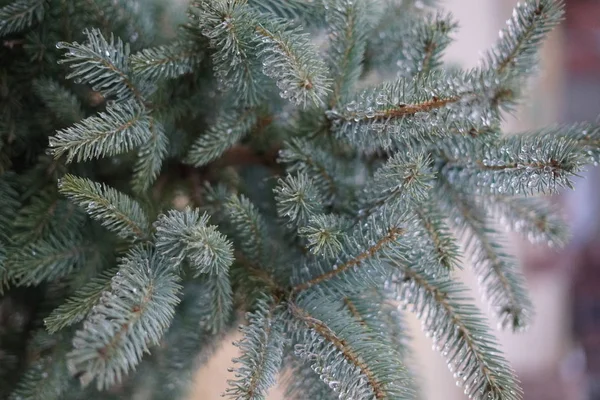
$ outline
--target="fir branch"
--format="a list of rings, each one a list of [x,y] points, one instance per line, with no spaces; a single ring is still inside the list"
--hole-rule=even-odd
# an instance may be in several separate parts
[[[134,167],[132,182],[133,190],[138,193],[142,193],[148,190],[155,181],[160,173],[163,162],[167,155],[169,140],[164,130],[164,126],[153,118],[150,118],[149,129],[152,135],[148,141],[139,148],[138,155],[138,159]]]
[[[57,131],[55,136],[50,137],[49,143],[51,148],[51,152],[57,159],[66,153],[68,162],[75,160],[79,162],[96,158],[107,157],[127,152],[151,140],[153,135],[152,120],[147,111],[135,101],[128,101],[109,106],[106,111],[85,119],[69,128]]]
[[[74,93],[64,87],[55,80],[48,78],[43,78],[33,81],[33,89],[46,106],[59,120],[62,124],[69,125],[77,122],[83,119],[85,115],[82,109],[81,103]]]
[[[110,292],[104,292],[88,317],[81,330],[77,331],[73,340],[73,349],[68,355],[68,364],[71,371],[79,375],[84,384],[96,378],[96,385],[99,390],[107,388],[121,381],[124,375],[138,364],[149,346],[157,345],[167,327],[169,326],[174,315],[180,289],[178,278],[172,273],[167,260],[154,254],[148,248],[134,247],[121,262],[119,271],[112,281]]]
[[[222,156],[225,152],[238,142],[252,130],[258,122],[257,109],[251,108],[241,111],[223,110],[217,118],[216,122],[194,142],[186,158],[186,162],[198,167],[208,164]]]
[[[104,184],[66,174],[59,182],[59,191],[85,210],[89,216],[98,221],[106,228],[116,233],[119,237],[144,240],[148,238],[149,228],[149,223],[146,215],[139,204],[128,196]]]
[[[524,279],[516,268],[514,259],[506,253],[498,242],[499,235],[486,220],[484,212],[478,208],[477,204],[450,184],[446,183],[443,187],[438,188],[437,198],[442,209],[454,223],[466,240],[466,248],[471,251],[475,271],[479,277],[479,281],[487,300],[491,304],[503,327],[508,327],[516,331],[526,328],[533,315],[533,307],[526,290]]]
[[[396,276],[390,283],[398,292],[398,300],[406,304],[413,304],[412,309],[423,322],[423,329],[432,335],[435,347],[439,349],[446,359],[451,372],[455,372],[457,384],[464,387],[466,395],[477,400],[491,399],[520,400],[522,396],[522,391],[510,367],[499,351],[498,346],[479,311],[469,301],[464,294],[466,290],[460,283],[443,278],[430,275],[415,263],[405,267],[401,261],[395,264],[399,269]]]
[[[302,29],[280,21],[263,18],[255,28],[256,35],[260,38],[258,56],[262,62],[264,74],[275,80],[280,90],[280,95],[294,103],[302,106],[323,104],[325,95],[329,92],[329,81],[326,76],[327,70],[317,51],[312,44],[307,34],[303,33]]]
[[[111,286],[111,281],[117,272],[117,269],[110,269],[93,278],[87,283],[79,289],[61,305],[52,311],[50,315],[44,319],[44,324],[49,332],[53,334],[84,319],[99,300],[104,292],[109,290]]]
[[[129,56],[129,45],[123,43],[120,38],[116,38],[111,34],[109,41],[105,39],[101,32],[96,29],[89,30],[84,31],[88,42],[84,44],[59,42],[56,47],[67,50],[65,58],[59,62],[68,63],[73,70],[67,77],[67,79],[75,78],[76,83],[84,82],[91,84],[93,89],[99,92],[106,98],[113,96],[122,101],[132,99],[143,102],[143,93],[129,75],[129,70],[127,61]]]
[[[329,102],[329,108],[333,108],[347,97],[355,87],[362,73],[362,66],[366,44],[367,4],[362,0],[326,0],[326,19],[331,40],[328,55],[328,66],[331,74],[334,78],[333,87]]]
[[[44,19],[46,4],[46,0],[14,0],[0,8],[0,36],[5,36],[25,30],[35,24],[40,22]]]
[[[188,43],[182,42],[176,42],[171,44],[142,50],[139,52],[130,56],[129,61],[133,73],[149,81],[155,82],[165,79],[173,79],[193,72],[200,62],[203,54],[197,49]]]
[[[196,277],[200,274],[206,274],[218,276],[227,276],[227,272],[234,260],[232,244],[218,231],[216,226],[208,224],[209,218],[207,214],[200,215],[199,210],[187,208],[183,211],[169,210],[166,214],[162,214],[154,224],[156,232],[156,248],[158,253],[172,261],[177,265],[181,264],[186,258],[195,270]]]
[[[240,357],[234,358],[233,363],[241,365],[235,369],[236,380],[228,380],[228,388],[224,396],[239,400],[257,400],[265,398],[269,390],[275,383],[283,357],[283,349],[285,342],[283,334],[284,325],[280,319],[281,308],[275,299],[261,298],[255,304],[255,311],[248,316],[248,325],[241,328],[244,338],[234,344],[243,352]]]

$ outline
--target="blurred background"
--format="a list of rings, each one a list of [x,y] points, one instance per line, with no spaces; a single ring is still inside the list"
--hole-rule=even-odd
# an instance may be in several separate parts
[[[510,244],[522,263],[537,313],[534,325],[525,333],[515,334],[497,331],[502,347],[521,379],[525,392],[525,400],[600,400],[600,169],[591,167],[576,184],[576,191],[552,199],[561,205],[572,232],[572,241],[565,249],[554,250],[543,247],[533,247],[516,236]],[[567,0],[567,17],[559,29],[554,31],[543,50],[541,70],[531,84],[529,95],[516,114],[506,117],[506,132],[519,132],[559,123],[596,120],[600,114],[600,0]],[[467,67],[476,67],[482,53],[493,44],[517,0],[440,0],[441,6],[453,12],[461,27],[447,55],[448,61]],[[420,322],[410,319],[417,367],[424,400],[456,400],[466,398],[456,385],[441,356],[432,350],[430,341],[420,332]],[[219,399],[229,377],[227,370],[237,350],[229,343],[237,338],[232,337],[207,365],[198,371],[189,400],[208,400]],[[476,282],[466,267],[461,273],[473,291],[472,297],[479,298]],[[281,390],[274,390],[269,400],[283,399]],[[481,308],[486,311],[486,306],[480,303]]]

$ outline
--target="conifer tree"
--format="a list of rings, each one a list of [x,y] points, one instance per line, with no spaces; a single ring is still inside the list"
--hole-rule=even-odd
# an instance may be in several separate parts
[[[487,300],[502,327],[519,332],[532,322],[533,312],[523,278],[512,256],[504,248],[502,228],[518,231],[529,240],[559,246],[567,240],[564,224],[542,196],[572,187],[571,178],[600,156],[600,126],[584,123],[507,136],[500,129],[503,113],[514,109],[538,63],[540,44],[563,17],[563,0],[526,0],[516,7],[499,38],[474,70],[461,70],[444,65],[443,54],[458,26],[452,16],[437,9],[433,0],[192,0],[182,25],[171,31],[171,3],[134,0],[4,0],[0,1],[0,289],[0,399],[130,399],[141,394],[150,399],[185,398],[192,373],[233,329],[241,324],[240,357],[233,360],[235,373],[224,396],[233,399],[264,399],[282,371],[291,371],[287,397],[302,399],[413,399],[419,397],[402,314],[414,312],[469,399],[521,400],[519,381],[503,356],[489,326],[454,273],[469,257]],[[375,76],[388,79],[371,87]]]

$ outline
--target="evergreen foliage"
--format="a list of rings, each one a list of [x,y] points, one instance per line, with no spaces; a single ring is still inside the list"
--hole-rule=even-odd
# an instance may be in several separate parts
[[[458,26],[452,17],[434,8],[434,1],[320,0],[196,0],[189,3],[187,19],[177,30],[166,5],[148,0],[3,0],[0,4],[0,58],[0,331],[0,399],[76,399],[185,398],[192,373],[246,314],[234,376],[224,396],[235,399],[264,399],[280,373],[288,375],[288,398],[334,399],[413,399],[419,397],[402,313],[414,312],[470,399],[517,400],[523,397],[517,378],[502,354],[488,324],[454,274],[468,255],[487,299],[502,327],[516,331],[527,328],[534,315],[523,278],[514,259],[503,248],[504,239],[496,220],[533,241],[560,246],[568,237],[564,224],[543,196],[572,186],[572,178],[588,164],[599,162],[600,126],[589,122],[504,137],[500,129],[502,115],[521,99],[521,89],[536,67],[540,45],[548,32],[562,20],[562,0],[527,0],[518,5],[496,44],[473,71],[446,67],[442,56]],[[3,321],[6,308],[20,316],[20,324]],[[371,86],[376,76],[391,78]]]

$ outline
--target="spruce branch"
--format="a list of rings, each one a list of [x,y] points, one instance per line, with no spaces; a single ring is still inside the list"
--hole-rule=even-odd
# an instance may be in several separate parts
[[[183,211],[169,210],[166,214],[162,214],[154,224],[156,232],[156,248],[158,253],[178,265],[187,260],[195,271],[196,276],[204,274],[227,277],[228,270],[234,260],[232,244],[218,231],[216,226],[208,224],[209,216],[205,213],[201,215],[199,210],[187,208]]]
[[[345,307],[356,320],[360,324],[373,334],[378,336],[379,340],[397,351],[405,364],[409,360],[410,354],[408,329],[401,312],[398,306],[388,298],[386,293],[382,290],[378,288],[372,288],[364,293],[350,296],[343,299]]]
[[[479,277],[480,285],[487,299],[500,321],[503,328],[510,328],[516,331],[524,329],[529,323],[533,315],[532,304],[525,288],[525,283],[521,273],[517,270],[514,259],[506,253],[499,242],[499,234],[490,224],[487,220],[484,213],[473,200],[450,184],[446,183],[436,196],[442,209],[454,223],[466,240],[466,246],[472,255],[475,272]]]
[[[333,201],[338,187],[335,175],[338,169],[339,169],[334,160],[329,157],[328,153],[314,146],[305,140],[295,138],[285,143],[283,149],[279,154],[279,161],[287,165],[287,171],[290,173],[306,174],[311,180],[313,184],[325,197],[327,203]]]
[[[341,399],[371,398],[380,399],[414,399],[414,393],[409,389],[411,381],[404,367],[398,363],[398,358],[394,349],[381,342],[360,324],[354,320],[351,314],[339,311],[344,309],[342,303],[326,298],[308,296],[299,299],[297,303],[289,303],[289,311],[296,321],[294,353],[300,358],[311,363],[311,367],[330,388],[340,395]],[[377,354],[381,351],[388,352],[394,356],[384,360],[378,359]],[[328,303],[329,307],[318,306],[319,303]]]
[[[321,5],[309,0],[248,0],[249,5],[263,13],[270,13],[280,18],[284,18],[290,20],[300,20],[304,23],[311,24],[317,24],[322,21],[315,21],[315,19],[322,19],[322,7]]]
[[[507,362],[500,354],[497,343],[488,331],[487,325],[480,313],[465,297],[463,284],[441,277],[435,277],[425,271],[416,263],[406,265],[401,262],[394,262],[398,268],[397,274],[388,284],[391,289],[397,290],[397,299],[410,307],[423,322],[423,329],[432,336],[435,347],[441,351],[448,364],[450,371],[455,373],[457,384],[464,387],[465,394],[476,400],[493,399],[518,400],[522,398],[522,391],[514,374]]]
[[[405,154],[398,152],[392,156],[379,168],[375,172],[372,180],[366,185],[358,216],[362,220],[383,207],[390,208],[404,208],[419,204],[426,198],[433,185],[435,175],[431,168],[431,161],[429,157],[421,153],[415,154],[409,152]]]
[[[106,228],[116,233],[119,237],[144,240],[148,238],[149,230],[149,223],[146,215],[139,204],[128,196],[104,184],[66,174],[59,182],[59,191],[76,204],[84,209],[89,216],[98,221]]]
[[[96,386],[100,391],[120,382],[126,374],[136,366],[150,346],[157,345],[167,327],[169,326],[174,315],[180,289],[177,276],[173,273],[167,260],[153,253],[148,247],[137,247],[133,248],[120,263],[119,271],[112,281],[110,290],[103,293],[84,323],[83,328],[77,331],[73,340],[73,349],[68,355],[68,364],[71,372],[80,376],[80,381],[85,384],[96,378]]]
[[[414,22],[423,20],[431,11],[437,0],[407,0],[402,2],[390,1],[385,1],[380,3],[380,7],[371,7],[369,18],[373,29],[369,37],[366,60],[369,64],[369,68],[387,67],[396,63],[401,51],[397,46],[403,44],[402,35],[407,35],[409,29],[414,27]]]
[[[286,378],[283,384],[286,389],[284,395],[286,399],[302,400],[307,398],[325,400],[338,400],[339,398],[336,392],[329,388],[328,384],[321,380],[319,375],[308,365],[294,355],[290,354],[283,360],[287,370],[282,375]]]
[[[46,188],[37,195],[32,197],[27,205],[23,206],[16,215],[12,223],[13,234],[12,239],[13,244],[18,245],[24,245],[52,235],[61,235],[65,230],[72,231],[76,231],[80,229],[84,221],[85,214],[77,209],[77,206],[65,199],[61,198],[55,186],[53,184],[52,187]]]
[[[149,140],[140,146],[138,153],[138,159],[134,167],[132,182],[133,190],[138,193],[142,193],[148,190],[158,177],[164,160],[167,156],[169,142],[163,125],[158,121],[151,117],[148,128],[151,133]]]
[[[360,93],[347,103],[345,108],[331,114],[331,120],[343,122],[368,122],[369,120],[384,121],[399,119],[419,113],[427,113],[447,106],[460,100],[463,94],[463,86],[469,81],[461,76],[453,77],[438,73],[430,76],[427,80],[421,79],[400,79],[390,83],[384,83],[374,88],[368,89]],[[431,92],[436,93],[432,96]]]
[[[211,297],[211,302],[208,308],[210,311],[210,315],[204,323],[207,330],[213,334],[217,334],[226,328],[231,318],[233,303],[233,291],[230,280],[227,273],[224,273],[216,275],[210,275],[206,278],[207,282],[207,290]]]
[[[269,252],[271,244],[270,245],[269,233],[264,218],[256,207],[248,198],[243,195],[231,195],[228,200],[224,205],[228,220],[234,232],[234,236],[244,257],[253,263],[264,266],[268,265],[271,261]]]
[[[314,254],[319,255],[328,259],[333,259],[343,250],[343,243],[344,233],[351,225],[349,221],[332,214],[320,214],[311,217],[306,226],[299,229],[299,234],[307,239],[309,251]]]
[[[87,261],[92,258],[92,253],[100,250],[92,243],[76,234],[63,233],[58,236],[51,235],[46,238],[26,244],[25,246],[11,253],[7,265],[8,276],[18,286],[34,286],[46,281],[53,281],[66,276],[75,270],[82,268]]]
[[[17,387],[8,398],[8,400],[14,400],[25,399],[36,400],[59,399],[64,397],[69,377],[68,371],[64,359],[60,359],[61,354],[56,354],[57,357],[49,356],[44,356],[32,363],[23,375]]]
[[[329,91],[329,81],[327,77],[327,69],[310,40],[309,36],[303,32],[301,28],[295,27],[291,24],[280,21],[263,19],[254,29],[259,39],[259,46],[258,56],[262,62],[264,74],[276,81],[277,86],[280,90],[280,95],[294,103],[302,106],[323,104],[325,96]]]
[[[326,112],[336,136],[354,147],[367,152],[405,147],[416,143],[420,145],[436,142],[442,138],[455,135],[462,136],[468,134],[473,128],[490,124],[491,118],[483,106],[488,100],[489,89],[477,87],[469,74],[441,72],[436,72],[414,78],[403,78],[364,90],[351,98],[337,108]],[[459,118],[456,109],[460,108],[463,117]]]
[[[53,334],[67,327],[75,324],[83,320],[97,303],[104,292],[110,290],[112,278],[117,274],[117,269],[112,268],[99,274],[79,289],[61,305],[52,311],[50,315],[44,319],[44,324],[49,332]]]
[[[498,43],[486,56],[486,67],[501,75],[506,74],[511,74],[522,76],[527,74],[530,66],[535,60],[542,41],[553,28],[562,20],[564,12],[564,0],[528,0],[515,6],[512,17],[507,22],[507,27],[501,31]]]
[[[6,244],[9,242],[10,234],[15,216],[21,206],[21,200],[15,175],[11,173],[7,173],[0,176],[0,203],[3,205],[0,208],[0,243]]]
[[[588,158],[590,163],[597,164],[600,160],[600,125],[597,123],[576,123],[576,124],[565,126],[558,126],[546,128],[537,131],[521,133],[523,135],[535,138],[540,138],[540,140],[551,141],[561,138],[574,142],[576,147],[581,150],[584,155]]]
[[[176,42],[171,44],[152,48],[144,49],[137,53],[130,56],[129,61],[130,66],[133,73],[149,81],[158,81],[166,79],[174,79],[186,74],[192,73],[201,61],[202,55],[196,48],[189,43],[183,42]]]
[[[500,216],[501,222],[508,226],[508,228],[523,235],[532,243],[540,243],[548,245],[552,247],[559,247],[567,243],[569,235],[566,222],[560,217],[560,213],[557,207],[552,206],[549,201],[543,198],[516,198],[505,196],[494,196],[486,199],[480,199],[482,206],[489,210],[491,208],[494,214]]]
[[[42,78],[33,82],[33,88],[35,92],[48,108],[59,120],[61,124],[68,125],[75,123],[83,119],[85,115],[82,109],[81,103],[74,93],[64,87],[55,80],[48,78]]]
[[[230,91],[234,97],[248,105],[256,105],[264,95],[261,93],[260,64],[252,50],[254,43],[254,30],[256,26],[256,17],[244,0],[220,0],[212,1],[200,0],[192,3],[188,12],[191,21],[190,26],[193,31],[198,31],[198,33],[209,41],[209,46],[213,51],[212,58],[220,86]]]
[[[328,61],[328,67],[334,80],[332,91],[329,102],[329,108],[333,108],[347,97],[355,87],[362,73],[362,66],[366,44],[367,4],[362,0],[326,0],[326,21],[328,25],[329,36],[331,37]]]
[[[251,108],[241,111],[223,110],[220,114],[215,123],[194,142],[186,158],[187,163],[194,165],[198,167],[206,165],[222,156],[225,152],[237,143],[253,129],[257,124],[259,119],[256,109]]]
[[[439,12],[431,12],[424,7],[416,18],[412,18],[417,12],[398,14],[398,10],[387,10],[380,23],[387,24],[379,32],[378,37],[372,38],[369,49],[370,63],[383,73],[389,72],[385,68],[397,70],[399,76],[410,78],[419,74],[426,75],[430,72],[440,68],[442,64],[441,59],[445,50],[451,42],[450,35],[455,32],[458,26],[450,14]],[[397,17],[393,20],[389,20],[393,15]]]
[[[237,400],[257,400],[265,398],[269,390],[275,383],[283,358],[283,349],[285,342],[283,331],[284,326],[281,320],[281,307],[277,300],[265,298],[260,298],[255,305],[255,311],[248,316],[248,325],[241,328],[244,338],[234,344],[242,351],[242,355],[233,359],[233,363],[241,365],[235,368],[236,379],[228,381],[228,386],[225,396]]]
[[[145,358],[140,367],[152,374],[154,383],[152,389],[154,399],[167,398],[181,398],[189,394],[190,384],[198,368],[209,360],[218,348],[225,335],[214,335],[205,329],[207,322],[210,318],[212,295],[207,289],[206,282],[195,280],[186,283],[183,289],[182,301],[178,306],[173,322],[161,342],[161,346],[152,352],[153,357]],[[226,327],[230,328],[236,319],[228,318]]]
[[[139,101],[143,100],[143,93],[129,74],[128,59],[130,50],[128,44],[124,44],[122,40],[111,35],[109,40],[105,39],[100,30],[94,29],[83,31],[87,37],[87,44],[61,42],[57,43],[58,48],[67,50],[65,57],[61,62],[70,64],[72,71],[66,79],[75,79],[75,83],[89,83],[94,90],[98,91],[106,98],[114,96],[120,101],[132,99]]]
[[[59,335],[56,337],[52,337],[43,331],[36,331],[33,336],[30,350],[36,357],[28,364],[26,369],[17,385],[7,398],[9,400],[14,400],[27,399],[36,400],[59,399],[64,398],[69,387],[70,378],[64,356],[66,348],[64,341],[66,335]]]
[[[451,15],[444,15],[439,13],[434,16],[429,16],[423,25],[417,26],[415,35],[418,39],[418,46],[408,48],[409,55],[405,58],[410,62],[407,67],[407,75],[427,74],[441,66],[443,53],[450,43],[450,34],[457,30],[458,24],[453,20]]]
[[[287,221],[288,225],[297,229],[307,224],[310,218],[324,211],[323,205],[324,201],[323,196],[315,186],[312,181],[306,173],[298,173],[296,176],[288,174],[284,179],[279,179],[276,188],[274,189],[278,215],[282,218]]]
[[[6,266],[6,259],[9,245],[12,244],[11,232],[14,218],[17,211],[21,205],[20,196],[17,190],[18,186],[14,176],[11,172],[0,175],[0,201],[3,207],[0,207],[0,295],[3,295],[5,287],[8,286],[8,272]]]
[[[469,188],[476,193],[531,195],[538,193],[555,193],[561,188],[572,188],[571,177],[581,170],[585,162],[583,155],[572,140],[560,138],[552,142],[545,141],[542,137],[513,136],[495,143],[481,142],[460,138],[446,143],[442,157],[443,162],[441,172],[449,182],[456,186]]]
[[[358,291],[369,284],[377,284],[380,276],[372,272],[378,271],[384,274],[381,261],[386,258],[387,252],[395,248],[407,250],[407,244],[402,240],[407,230],[402,226],[406,224],[402,217],[392,217],[383,221],[375,217],[371,217],[363,224],[357,226],[351,233],[341,236],[342,248],[339,259],[332,264],[329,260],[316,261],[314,266],[308,269],[311,278],[302,277],[292,288],[292,293],[300,293],[316,285],[325,284],[340,286],[346,292]]]
[[[106,111],[85,119],[68,128],[60,130],[49,140],[51,152],[56,159],[66,154],[68,163],[74,160],[80,162],[103,157],[107,157],[130,151],[152,140],[154,134],[152,128],[153,122],[146,109],[135,101],[127,101],[109,106]]]
[[[414,211],[425,236],[433,252],[433,256],[436,261],[436,264],[442,267],[441,273],[448,272],[460,267],[459,258],[460,251],[455,239],[444,220],[444,216],[439,208],[432,199],[428,199],[421,207],[415,207]]]
[[[46,0],[14,0],[0,8],[0,36],[5,36],[14,33],[22,31],[43,20],[45,15],[46,4]]]

